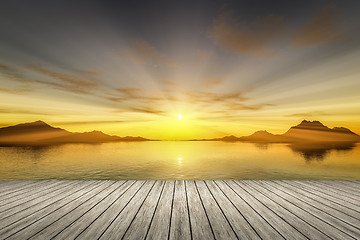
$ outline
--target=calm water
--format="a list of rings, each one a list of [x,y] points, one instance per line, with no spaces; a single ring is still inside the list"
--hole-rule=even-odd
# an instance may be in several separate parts
[[[351,144],[343,146],[310,149],[299,146],[293,146],[286,144],[263,144],[241,143],[211,142],[142,142],[138,143],[108,143],[95,145],[87,144],[71,144],[47,147],[0,147],[0,180],[27,179],[360,179],[360,144]]]

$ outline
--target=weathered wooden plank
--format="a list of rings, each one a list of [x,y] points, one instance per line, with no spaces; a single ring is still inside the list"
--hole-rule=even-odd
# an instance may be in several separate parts
[[[160,197],[157,207],[152,220],[147,234],[146,239],[167,239],[169,235],[170,228],[170,224],[172,205],[173,197],[175,186],[175,181],[166,181],[164,187],[163,192]]]
[[[61,182],[63,183],[58,183],[52,191],[46,192],[46,191],[40,196],[36,198],[32,198],[26,201],[18,203],[17,202],[4,206],[5,209],[0,213],[0,221],[10,216],[16,215],[18,213],[24,213],[26,209],[27,210],[32,208],[35,206],[44,202],[48,203],[53,198],[63,193],[72,186],[76,185],[78,183],[74,182]]]
[[[178,240],[187,239],[185,240],[191,239],[191,228],[189,214],[188,204],[188,200],[185,187],[185,181],[181,180],[181,181],[177,180],[175,183],[175,186],[172,207],[172,212],[170,226],[169,238]]]
[[[247,194],[240,194],[233,189],[228,185],[229,181],[215,181],[215,183],[221,190],[229,199],[237,209],[251,225],[252,227],[262,239],[284,239],[280,233],[275,230],[257,211],[257,209],[253,209],[251,205],[243,198],[246,198]]]
[[[197,191],[194,181],[185,181],[185,190],[188,197],[188,205],[189,209],[190,221],[192,232],[192,239],[215,239],[212,227],[210,224],[207,214],[204,208],[200,197]]]
[[[41,186],[50,182],[51,181],[34,181],[26,185],[26,182],[22,185],[17,188],[13,189],[10,190],[5,192],[1,192],[0,201],[3,201],[12,197],[17,196],[23,196],[27,194],[27,193],[31,193],[37,186]]]
[[[1,200],[3,196],[11,193],[16,191],[20,191],[27,188],[29,186],[36,183],[40,183],[42,181],[1,181],[3,182],[1,186],[0,187],[0,200]]]
[[[10,211],[8,215],[9,216],[2,216],[0,213],[0,218],[1,216],[2,220],[0,220],[0,229],[2,229],[20,220],[26,219],[28,217],[49,206],[52,202],[51,200],[49,201],[44,201],[38,204],[34,205],[30,205],[27,207],[22,208],[21,210],[12,212]],[[69,190],[76,190],[76,182],[72,182],[72,184],[67,185],[64,189],[63,187],[65,197],[72,192]],[[53,199],[56,199],[62,197],[64,197],[60,195],[58,195]]]
[[[240,239],[329,239],[360,239],[360,208],[357,194],[360,181],[125,181],[0,181],[0,192],[5,200],[0,202],[0,239],[120,239]]]
[[[250,224],[242,214],[243,213],[239,212],[230,200],[219,188],[213,181],[208,180],[204,182],[211,193],[219,207],[226,217],[233,229],[239,239],[261,239],[260,237],[252,227]]]
[[[328,207],[320,202],[315,201],[307,196],[295,192],[288,188],[285,188],[273,182],[269,181],[266,184],[277,189],[284,192],[283,197],[287,195],[293,197],[298,200],[299,205],[302,204],[301,206],[308,205],[309,207],[308,209],[318,216],[325,216],[324,219],[329,219],[329,222],[345,232],[346,232],[355,237],[360,236],[360,228],[356,226],[360,226],[360,221],[352,217],[334,209]]]
[[[19,201],[24,198],[29,198],[29,196],[36,194],[42,188],[50,188],[53,186],[57,185],[59,183],[54,182],[46,181],[39,183],[28,187],[24,189],[13,192],[10,193],[2,197],[0,201],[0,208],[15,201]],[[1,209],[0,211],[1,213]]]
[[[276,220],[277,218],[270,215],[268,218],[271,225],[276,221],[276,226],[279,231],[287,238],[296,239],[300,238],[319,239],[324,239],[328,238],[327,236],[317,229],[312,226],[302,219],[298,217],[289,211],[277,202],[258,191],[246,185],[247,181],[243,181],[246,183],[240,182],[236,182],[239,187],[245,187],[250,195],[254,197],[258,201],[263,205],[258,205],[257,209],[261,210],[262,208],[265,213],[269,211],[277,216],[282,220]],[[285,227],[288,227],[285,229],[281,229],[282,221],[286,222]],[[294,235],[291,237],[288,235]],[[287,226],[290,225],[291,227]]]
[[[70,214],[69,218],[64,218],[60,221],[66,225],[62,227],[56,226],[57,232],[51,239],[69,239],[74,238],[80,234],[88,226],[95,221],[100,217],[102,213],[112,206],[124,193],[136,182],[134,181],[127,181],[114,191],[109,194],[105,199],[100,200],[98,205],[93,207],[86,212],[79,216],[79,214]],[[43,230],[47,232],[51,230],[47,229]],[[74,215],[78,216],[74,220]],[[78,211],[75,212],[79,213]]]
[[[357,188],[349,186],[349,184],[341,184],[341,182],[340,181],[336,181],[332,180],[334,181],[317,181],[317,183],[322,185],[327,188],[332,188],[338,191],[344,192],[346,194],[351,194],[351,196],[356,196],[358,200],[359,198],[360,200],[360,193],[359,188]],[[314,182],[313,180],[312,182]]]
[[[332,180],[331,183],[334,184],[334,183],[340,186],[341,187],[346,187],[346,188],[351,190],[352,191],[357,191],[355,192],[360,193],[360,188],[359,184],[356,183],[351,181],[345,180],[335,180],[337,181]]]
[[[331,201],[328,197],[322,197],[317,195],[310,191],[305,190],[301,188],[296,185],[291,181],[284,182],[282,181],[274,181],[274,183],[278,184],[284,187],[284,191],[292,192],[292,191],[297,193],[299,198],[300,198],[306,201],[306,199],[311,199],[311,201],[316,201],[315,204],[320,204],[328,207],[332,209],[330,211],[336,210],[344,214],[343,216],[346,218],[350,217],[350,219],[354,219],[357,223],[358,224],[355,224],[360,226],[360,213],[346,207],[345,207],[339,203],[340,201],[335,202]]]
[[[6,226],[0,230],[0,236],[10,236],[20,231],[33,224],[35,224],[40,220],[50,214],[54,212],[58,209],[68,204],[72,204],[75,200],[86,194],[97,187],[106,184],[103,182],[90,182],[85,185],[79,184],[70,186],[66,189],[66,194],[57,196],[54,201],[50,203],[46,202],[39,205],[34,209],[30,212],[25,211],[10,217],[8,219],[4,219],[4,222],[0,222],[0,226]]]
[[[256,181],[250,182],[245,183],[252,186],[267,195],[273,198],[277,201],[281,202],[281,204],[296,215],[307,221],[315,227],[319,229],[328,236],[332,238],[340,238],[345,239],[352,238],[358,234],[352,231],[352,228],[348,225],[336,219],[329,215],[327,215],[323,212],[283,192],[282,191],[271,186],[267,182]]]
[[[360,180],[348,180],[348,181],[353,183],[358,184],[359,188],[360,186],[359,187],[360,184]]]
[[[360,193],[360,186],[356,183],[351,181],[345,180],[322,180],[321,182],[325,184],[335,185],[341,188],[344,188],[353,191],[357,191],[355,192]]]
[[[154,186],[157,181],[147,181],[139,191],[124,209],[124,210],[119,213],[114,220],[102,234],[100,239],[121,239],[130,225],[132,221],[137,214],[144,202]]]
[[[314,184],[303,183],[302,181],[290,181],[292,182],[288,184],[297,184],[299,188],[306,189],[319,196],[325,197],[325,198],[338,203],[355,211],[360,212],[360,207],[356,205],[359,202],[353,199],[349,198],[349,195],[342,195],[325,188],[321,186],[318,186]]]
[[[49,196],[53,193],[59,190],[60,190],[68,185],[74,184],[74,182],[67,181],[65,182],[57,182],[45,183],[42,185],[38,187],[33,189],[34,190],[29,193],[25,194],[22,196],[17,196],[7,199],[2,202],[4,202],[0,207],[0,212],[2,213],[9,209],[15,208],[15,207],[19,206],[23,206],[28,203],[28,205],[31,205],[33,201],[38,201],[39,197],[45,197],[45,195]]]
[[[316,195],[322,197],[326,199],[342,205],[360,213],[360,207],[358,203],[359,201],[355,200],[351,198],[351,194],[343,194],[345,193],[337,194],[336,192],[331,189],[322,186],[318,186],[314,184],[307,181],[282,181],[286,184],[290,184],[309,192],[310,192],[314,195]]]
[[[223,238],[228,239],[237,239],[239,238],[235,233],[230,224],[228,220],[221,209],[216,202],[211,193],[203,181],[195,181],[195,186],[200,197],[201,201],[203,205],[211,226],[215,237],[217,239]]]
[[[160,197],[163,192],[165,181],[157,181],[148,196],[145,200],[139,211],[134,218],[125,233],[122,239],[145,239],[152,219],[156,210]]]
[[[0,180],[0,191],[2,190],[14,188],[15,187],[16,189],[16,186],[21,186],[18,184],[29,184],[33,182],[36,182],[36,180]]]
[[[308,184],[319,186],[325,190],[330,191],[334,193],[354,200],[358,202],[360,201],[360,194],[358,194],[355,192],[350,191],[342,189],[338,187],[334,186],[336,184],[326,184],[321,181],[309,181]]]
[[[98,218],[97,218],[84,228],[74,239],[98,239],[108,227],[130,202],[139,192],[143,186],[147,182],[143,181],[136,181],[128,190],[108,208],[103,211]]]
[[[245,201],[249,203],[252,207],[254,209],[267,221],[267,223],[271,225],[283,238],[288,239],[305,239],[304,235],[282,218],[269,208],[256,198],[259,196],[254,196],[248,186],[242,183],[243,182],[227,181],[228,185],[235,191],[243,197]]]
[[[111,181],[110,185],[105,187],[88,198],[87,199],[85,195],[78,199],[74,201],[71,205],[67,205],[61,208],[49,215],[40,220],[37,224],[26,228],[26,231],[23,231],[13,236],[13,239],[17,238],[20,239],[51,239],[60,232],[68,225],[92,208],[96,207],[104,199],[123,185],[124,181]],[[74,236],[70,236],[69,238],[74,238]]]

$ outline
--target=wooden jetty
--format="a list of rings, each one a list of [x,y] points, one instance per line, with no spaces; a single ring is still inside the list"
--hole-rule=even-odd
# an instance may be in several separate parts
[[[210,181],[115,181],[0,181],[0,239],[166,239],[360,239],[360,181]]]

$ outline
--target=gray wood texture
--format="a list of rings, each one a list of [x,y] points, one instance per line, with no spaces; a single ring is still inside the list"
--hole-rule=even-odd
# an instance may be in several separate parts
[[[0,181],[0,239],[360,239],[360,181],[186,181],[182,180],[170,181],[134,181]]]

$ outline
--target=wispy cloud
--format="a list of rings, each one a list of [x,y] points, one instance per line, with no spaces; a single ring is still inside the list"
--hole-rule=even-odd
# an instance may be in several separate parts
[[[125,58],[127,60],[134,63],[139,64],[162,65],[164,65],[168,67],[175,67],[176,63],[167,58],[164,54],[160,52],[152,45],[148,42],[142,39],[138,39],[134,41],[133,40],[132,46],[128,49],[122,52],[121,56]]]
[[[264,107],[275,106],[274,104],[265,103],[261,104],[253,104],[235,103],[227,103],[227,107],[232,110],[234,111],[241,110],[246,110],[255,111],[263,109]]]
[[[41,111],[37,111],[21,109],[14,109],[4,108],[0,108],[0,113],[11,114],[29,115],[40,115],[47,116],[54,115],[54,114],[42,112]]]
[[[164,80],[160,82],[165,85],[165,86],[178,88],[183,86],[182,85],[182,84],[176,82],[171,80]]]
[[[85,78],[77,75],[63,73],[61,72],[52,71],[43,67],[43,66],[35,64],[31,64],[33,65],[28,65],[28,69],[32,70],[39,73],[43,74],[68,85],[69,87],[73,87],[89,89],[97,87],[100,84],[94,80],[89,78]]]
[[[240,92],[234,93],[219,93],[200,91],[189,91],[191,92],[186,92],[186,95],[194,102],[202,102],[206,103],[219,102],[242,102],[248,99],[247,97],[244,97],[244,94]]]
[[[7,79],[15,81],[21,83],[27,83],[33,81],[25,77],[24,76],[19,69],[16,68],[12,66],[4,64],[0,64],[0,74],[4,76]]]
[[[87,94],[92,93],[93,95],[93,90],[97,89],[101,86],[100,82],[96,81],[94,78],[100,74],[100,72],[96,72],[84,70],[79,70],[79,74],[69,74],[57,71],[50,70],[42,65],[34,64],[26,65],[24,69],[18,68],[8,65],[0,64],[0,74],[4,76],[5,79],[23,84],[25,86],[17,88],[12,89],[4,88],[0,89],[0,91],[5,92],[19,94],[28,92],[41,87],[49,88],[63,91],[68,92],[82,94]],[[34,72],[38,73],[49,78],[45,79],[29,77],[29,75],[23,70],[30,70]],[[89,77],[83,77],[80,73],[87,75]]]
[[[305,118],[306,117],[321,116],[325,116],[329,115],[329,114],[322,111],[313,111],[311,112],[296,113],[285,115],[283,116],[286,117],[301,117]]]
[[[205,78],[203,82],[205,88],[212,88],[218,85],[220,85],[224,83],[225,82],[225,78],[221,77],[208,77],[210,78]]]
[[[118,120],[90,120],[88,121],[70,121],[56,122],[52,122],[52,124],[57,125],[84,125],[101,124],[107,124],[122,123],[126,121]]]
[[[8,65],[2,64],[0,62],[0,70],[7,71],[15,71],[16,69],[15,68]]]
[[[308,46],[317,45],[329,44],[335,42],[340,39],[341,31],[339,24],[339,15],[338,11],[334,5],[327,5],[312,19],[305,23],[297,29],[294,33],[292,38],[293,40],[292,45],[295,47],[304,47]]]
[[[228,12],[229,13],[224,13],[215,19],[212,27],[209,32],[209,35],[212,40],[220,46],[238,54],[243,54],[251,56],[262,57],[271,55],[273,52],[271,45],[271,43],[274,39],[278,38],[283,29],[284,21],[282,16],[271,16],[259,17],[254,21],[250,23],[245,22],[241,22]]]
[[[153,114],[162,115],[166,113],[166,111],[161,110],[151,107],[147,106],[144,106],[140,107],[133,107],[129,109],[134,112],[147,113]]]
[[[238,114],[238,111],[257,111],[267,107],[275,106],[271,103],[255,104],[249,104],[246,102],[250,99],[244,96],[244,92],[224,93],[220,93],[205,91],[197,91],[199,90],[192,91],[180,90],[175,92],[164,92],[160,94],[159,92],[152,91],[139,88],[119,88],[115,90],[119,93],[108,97],[109,100],[116,104],[114,106],[120,113],[129,112],[145,113],[147,114],[164,115],[172,111],[168,106],[175,106],[179,105],[184,106],[191,106],[195,109],[201,109],[201,112],[213,115],[220,113],[225,113],[222,115],[234,115]],[[214,113],[214,109],[218,109],[216,114]]]
[[[198,57],[202,60],[206,61],[211,59],[214,58],[215,54],[211,51],[203,49],[198,49],[195,53],[197,57]]]
[[[170,99],[175,100],[175,97],[169,95],[169,90],[165,93],[160,94],[159,92],[155,92],[147,90],[140,88],[117,88],[116,91],[117,91],[122,95],[118,95],[114,98],[119,98],[118,101],[122,99],[124,100],[135,101],[144,101],[148,103],[151,103],[155,101],[161,101],[166,99],[168,100]]]
[[[143,96],[143,89],[139,88],[116,88],[116,92],[117,91],[124,95],[125,97],[130,98],[138,98]]]
[[[31,89],[25,88],[0,88],[0,92],[8,93],[13,94],[17,94],[21,95],[26,94],[32,91]]]
[[[87,70],[81,69],[83,70],[79,70],[78,69],[79,73],[84,74],[91,77],[98,77],[102,75],[103,73],[99,71]]]

